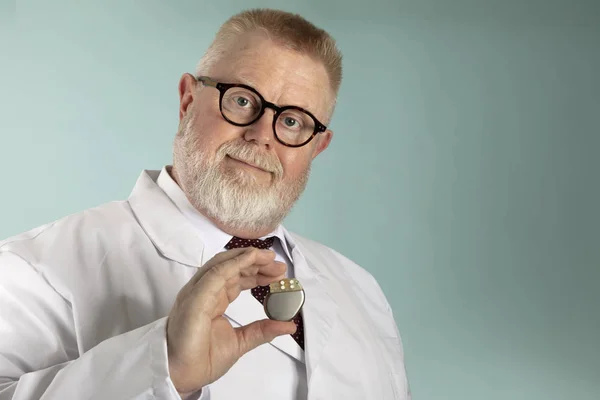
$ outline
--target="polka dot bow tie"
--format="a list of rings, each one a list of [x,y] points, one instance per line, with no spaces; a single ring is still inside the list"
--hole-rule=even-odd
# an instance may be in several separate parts
[[[264,240],[256,239],[242,239],[234,236],[225,247],[227,249],[254,247],[261,249],[268,249],[273,246],[275,237],[270,237]],[[303,321],[300,313],[293,319],[293,321],[297,328],[296,332],[291,335],[303,350],[304,348]],[[266,297],[270,290],[269,285],[265,286],[258,286],[250,290],[252,294],[262,305]]]

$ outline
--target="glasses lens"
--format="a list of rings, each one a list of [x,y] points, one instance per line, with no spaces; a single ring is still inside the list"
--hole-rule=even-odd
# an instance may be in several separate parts
[[[262,105],[260,98],[253,92],[244,88],[234,87],[227,90],[224,95],[222,101],[222,111],[225,117],[231,121],[240,124],[246,124],[254,121],[260,112]]]
[[[287,109],[280,114],[276,122],[275,127],[276,132],[279,139],[287,144],[294,145],[302,144],[313,135],[315,128],[315,124],[313,119],[309,115],[302,111],[294,109]]]

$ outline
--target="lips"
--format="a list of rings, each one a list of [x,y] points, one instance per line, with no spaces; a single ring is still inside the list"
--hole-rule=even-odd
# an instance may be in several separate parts
[[[265,172],[270,172],[261,167],[254,164],[237,158],[230,155],[228,155],[226,156],[236,161],[243,163],[247,165]]]

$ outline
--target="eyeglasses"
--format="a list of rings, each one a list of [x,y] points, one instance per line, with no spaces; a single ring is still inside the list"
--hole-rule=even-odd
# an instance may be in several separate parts
[[[275,138],[284,145],[290,147],[300,147],[306,145],[319,133],[326,131],[327,127],[317,120],[308,110],[295,106],[287,106],[281,107],[266,101],[262,95],[252,87],[242,84],[231,84],[217,82],[206,76],[194,77],[204,85],[216,88],[220,93],[219,105],[221,114],[226,121],[236,126],[249,126],[261,118],[267,108],[274,109],[273,128]]]

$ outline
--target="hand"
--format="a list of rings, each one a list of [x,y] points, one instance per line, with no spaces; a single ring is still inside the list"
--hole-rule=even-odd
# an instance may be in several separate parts
[[[237,298],[241,291],[260,285],[266,285],[281,279],[285,276],[286,264],[274,261],[275,252],[253,248],[242,248],[229,250],[218,254],[206,263],[179,292],[167,321],[167,345],[170,376],[179,394],[194,392],[223,376],[241,356],[260,345],[271,341],[278,336],[295,333],[296,328],[293,322],[274,321],[267,319],[255,322],[235,329],[223,315],[230,303]]]

